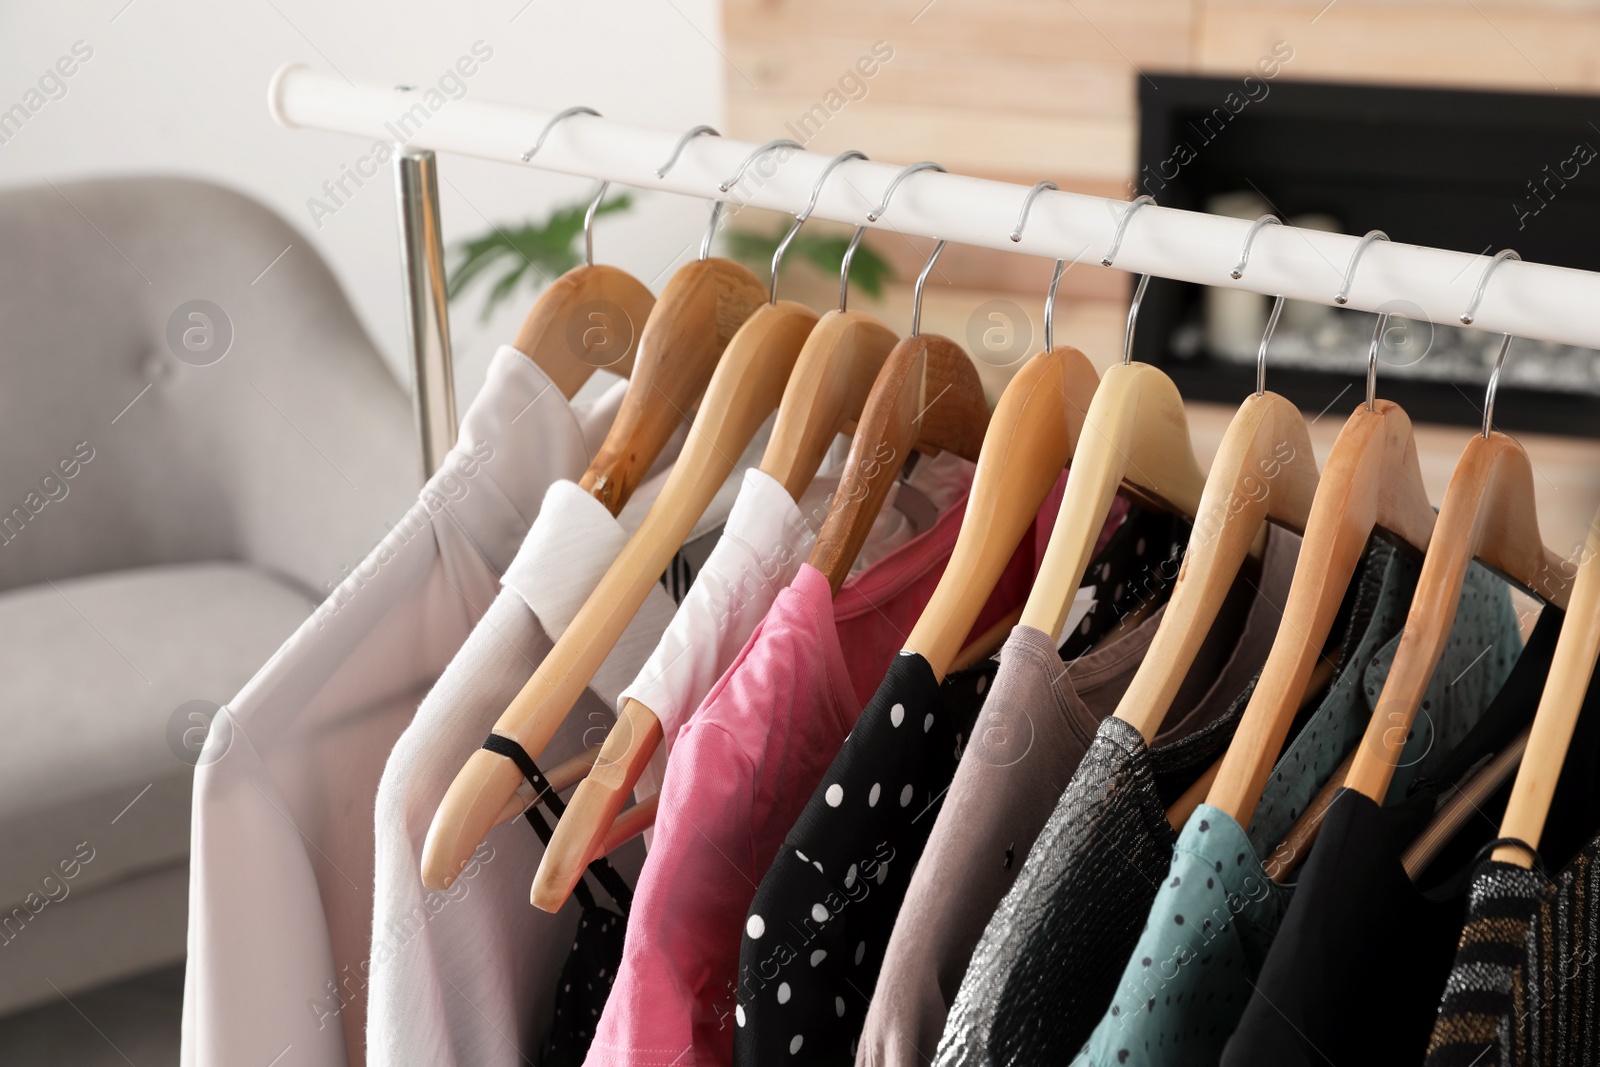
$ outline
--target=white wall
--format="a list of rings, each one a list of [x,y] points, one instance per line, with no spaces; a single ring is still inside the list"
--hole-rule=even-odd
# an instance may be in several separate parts
[[[368,0],[103,0],[0,4],[0,111],[22,101],[57,60],[81,40],[93,53],[15,135],[0,145],[0,185],[122,173],[175,173],[207,178],[252,194],[285,216],[332,265],[368,330],[401,381],[408,381],[392,175],[381,172],[318,226],[306,202],[371,147],[358,138],[278,127],[266,114],[266,86],[275,68],[295,60],[360,81],[430,85],[480,40],[493,54],[466,83],[468,98],[513,101],[556,108],[585,103],[608,115],[674,129],[722,121],[723,61],[718,0],[477,0],[453,4]],[[473,159],[441,158],[443,221],[448,243],[501,223],[533,218],[590,194],[592,183]],[[629,215],[604,220],[596,229],[596,259],[624,267],[659,290],[674,262],[688,259],[706,220],[704,203],[644,192]],[[479,387],[494,344],[512,339],[531,298],[521,297],[489,323],[480,325],[476,293],[452,306],[459,399],[463,406]]]

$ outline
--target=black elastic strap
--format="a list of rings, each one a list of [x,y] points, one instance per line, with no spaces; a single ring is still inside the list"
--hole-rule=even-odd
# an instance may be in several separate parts
[[[1484,858],[1498,848],[1503,846],[1515,848],[1527,854],[1532,861],[1533,869],[1548,881],[1548,876],[1545,871],[1542,858],[1535,847],[1519,838],[1495,838],[1484,844],[1474,855],[1471,867],[1475,868]]]
[[[521,744],[502,735],[490,733],[483,744],[484,749],[512,760],[535,791],[535,802],[524,811],[525,818],[547,848],[553,836],[553,829],[536,808],[541,804],[548,807],[558,820],[565,815],[565,804]],[[615,901],[625,916],[629,913],[632,901],[632,891],[626,882],[603,856],[588,864],[587,870]],[[574,895],[586,910],[593,908],[595,902],[585,883],[581,879],[574,888]]]

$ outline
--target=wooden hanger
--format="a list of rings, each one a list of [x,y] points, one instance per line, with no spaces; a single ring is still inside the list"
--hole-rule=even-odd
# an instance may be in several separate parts
[[[1600,560],[1600,513],[1596,514],[1588,533],[1550,669],[1501,826],[1499,837],[1516,839],[1538,847],[1570,741],[1600,654]],[[1503,846],[1494,851],[1492,859],[1530,867],[1531,859],[1524,850]]]
[[[566,398],[571,399],[597,369],[605,369],[625,378],[632,373],[640,324],[646,323],[656,300],[650,290],[625,270],[593,262],[592,221],[610,183],[603,182],[584,215],[585,263],[562,274],[540,294],[518,333],[513,346],[540,367]]]
[[[903,647],[923,657],[940,682],[949,673],[999,578],[1078,445],[1087,412],[1099,383],[1093,366],[1080,350],[1053,345],[1053,311],[1065,261],[1057,260],[1045,305],[1044,350],[1027,361],[1007,385],[990,419],[957,540],[942,577]],[[1040,183],[1030,191],[1011,239],[1018,241],[1034,198],[1052,183]]]
[[[910,450],[914,447],[924,451],[946,450],[974,462],[979,457],[990,414],[976,369],[959,345],[945,337],[920,333],[921,300],[926,281],[947,242],[939,240],[915,284],[910,335],[893,347],[877,376],[858,423],[843,474],[808,562],[826,576],[835,596],[844,583]]]
[[[767,302],[766,290],[752,272],[738,263],[709,255],[724,202],[715,199],[697,259],[675,272],[646,318],[639,338],[638,353],[620,409],[578,485],[604,504],[613,515],[618,514],[651,468],[669,439],[698,403],[730,340],[754,311]],[[670,159],[657,172],[661,177],[674,166],[686,143],[698,135],[718,133],[710,126],[696,126],[680,138]]]
[[[1280,295],[1275,299],[1258,352],[1256,392],[1246,400],[1230,423],[1204,485],[1193,530],[1173,591],[1147,652],[1114,714],[1135,727],[1148,744],[1154,739],[1253,546],[1263,545],[1268,519],[1300,532],[1304,530],[1319,477],[1305,422],[1297,407],[1282,396],[1264,391],[1266,354],[1285,301]],[[1280,223],[1270,213],[1257,220],[1250,230],[1232,278],[1242,277],[1254,238],[1264,225]]]
[[[1426,689],[1441,658],[1452,629],[1467,568],[1475,558],[1558,607],[1566,607],[1570,583],[1560,574],[1561,560],[1546,547],[1538,525],[1531,463],[1517,441],[1492,429],[1492,417],[1499,376],[1512,339],[1507,333],[1501,344],[1487,390],[1482,431],[1469,441],[1447,488],[1401,636],[1376,709],[1355,756],[1345,784],[1381,805]],[[1470,323],[1490,274],[1514,252],[1508,249],[1493,257],[1461,322]]]
[[[513,346],[540,367],[566,398],[571,399],[597,369],[606,369],[626,379],[632,371],[640,326],[647,320],[656,298],[643,283],[616,267],[593,264],[593,220],[610,183],[602,181],[584,216],[585,263],[564,273],[541,293],[519,331]],[[547,124],[535,144],[522,158],[531,161],[555,125],[576,114],[599,115],[592,108],[576,107],[559,112]]]
[[[553,648],[494,726],[494,732],[517,741],[536,760],[642,604],[758,429],[778,405],[793,366],[816,320],[814,312],[793,302],[771,301],[758,283],[761,307],[729,341],[711,379],[682,450],[656,502]],[[447,888],[507,803],[522,776],[511,760],[480,748],[470,756],[437,809],[424,846],[422,880],[431,888]],[[705,300],[707,273],[695,283],[702,299],[695,300],[702,329],[722,330],[717,315],[719,300]],[[685,394],[670,372],[661,383],[664,390]],[[650,333],[648,325],[641,346],[640,364],[646,363]],[[619,454],[640,474],[650,465]],[[630,490],[638,481],[631,476],[622,480]],[[710,230],[701,252],[709,252]],[[752,158],[777,145],[765,145]]]
[[[1092,365],[1081,351],[1063,346],[1035,354],[1009,382],[990,420],[969,495],[962,526],[946,569],[903,647],[927,660],[937,680],[945,677],[1004,570],[1076,447],[1097,379]]]
[[[1351,415],[1334,444],[1316,490],[1284,612],[1268,657],[1206,801],[1246,827],[1262,793],[1371,534],[1379,527],[1419,552],[1426,550],[1435,519],[1423,485],[1410,420],[1398,405],[1375,398],[1377,356],[1388,316],[1378,317],[1369,347],[1366,404]],[[1371,241],[1388,239],[1379,231],[1371,231],[1359,241],[1336,303],[1345,303],[1356,266]]]
[[[1131,343],[1138,309],[1149,276],[1142,276],[1131,305],[1122,363],[1107,370],[1095,394],[1068,474],[1063,501],[1035,582],[1022,612],[1021,623],[1056,638],[1060,633],[1118,488],[1126,481],[1172,509],[1191,517],[1197,514],[1206,479],[1195,459],[1182,398],[1169,378],[1154,366],[1131,362]],[[1129,205],[1119,222],[1112,248],[1101,262],[1110,267],[1129,221],[1140,208],[1155,201],[1143,195]]]
[[[615,514],[619,513],[680,424],[699,401],[735,333],[766,300],[766,290],[746,267],[729,260],[708,256],[683,266],[673,275],[646,319],[629,385],[612,425],[579,484]],[[714,208],[711,232],[717,222]]]
[[[839,308],[824,314],[808,343],[785,392],[778,419],[759,468],[780,483],[796,499],[807,489],[833,440],[860,416],[878,373],[899,339],[893,330],[872,315],[847,310],[849,265],[867,229],[858,225],[842,258]],[[882,215],[897,187],[911,174],[924,170],[945,170],[938,163],[922,162],[902,169],[888,186],[881,205],[867,217],[873,221]]]
[[[842,258],[840,308],[821,316],[795,362],[760,469],[780,483],[795,500],[806,490],[836,436],[861,417],[878,374],[898,340],[891,329],[873,316],[847,310],[849,268],[866,228],[858,227]],[[625,701],[595,769],[581,784],[544,853],[531,890],[532,903],[544,910],[558,911],[600,848],[662,738],[661,724],[652,710],[637,700]],[[812,193],[813,206],[830,170],[847,159],[865,157],[857,151],[837,156],[822,173]],[[899,183],[912,172],[943,167],[931,163],[905,168],[888,187],[880,214]]]

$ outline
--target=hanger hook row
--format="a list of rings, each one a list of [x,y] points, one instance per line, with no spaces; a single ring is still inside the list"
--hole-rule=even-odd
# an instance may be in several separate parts
[[[946,167],[936,162],[922,161],[905,167],[894,178],[886,189],[879,204],[867,216],[868,222],[876,222],[884,215],[895,191],[904,180],[913,174],[921,171],[930,170],[947,173]]]
[[[920,320],[923,292],[926,283],[938,259],[947,246],[947,240],[939,238],[915,282],[910,334],[914,337],[920,335]]]
[[[1390,238],[1383,230],[1373,229],[1364,234],[1359,241],[1346,270],[1341,288],[1334,298],[1335,305],[1343,306],[1347,304],[1357,266],[1371,243],[1378,240],[1389,242]]]
[[[1486,267],[1478,281],[1467,309],[1460,317],[1460,322],[1464,325],[1470,325],[1474,322],[1476,314],[1490,278],[1502,263],[1508,259],[1520,261],[1521,257],[1514,249],[1506,248],[1497,253]]]
[[[1043,191],[1048,190],[1059,191],[1059,187],[1053,181],[1042,181],[1035,184],[1030,190],[1026,196],[1016,224],[1008,236],[1012,242],[1020,242],[1025,227],[1034,201]]]
[[[1258,350],[1255,396],[1262,396],[1265,392],[1265,373],[1267,352],[1281,315],[1286,298],[1280,294],[1275,297]],[[1282,225],[1282,221],[1275,214],[1267,213],[1257,218],[1248,230],[1238,262],[1229,275],[1235,280],[1240,280],[1247,266],[1253,242],[1260,231],[1267,225]]]
[[[1268,225],[1282,225],[1282,220],[1272,213],[1267,213],[1262,215],[1253,222],[1247,233],[1238,262],[1230,272],[1230,277],[1235,280],[1240,280],[1247,265],[1253,243],[1260,230]]]
[[[578,106],[565,109],[554,115],[543,128],[533,146],[521,155],[522,162],[529,162],[542,147],[551,131],[555,126],[570,117],[581,114],[601,117],[600,113],[595,109],[583,106]]]
[[[1493,414],[1500,376],[1513,338],[1509,332],[1503,334],[1486,390],[1481,434],[1485,440],[1491,436]],[[1506,248],[1497,253],[1486,267],[1476,286],[1468,308],[1459,318],[1464,325],[1470,325],[1475,319],[1477,310],[1491,276],[1501,263],[1509,259],[1521,261],[1521,257],[1514,249]]]
[[[782,259],[804,223],[809,219],[819,200],[824,183],[833,170],[846,161],[856,159],[867,160],[865,153],[852,149],[840,153],[827,163],[813,186],[809,200],[779,242],[772,259],[769,303],[775,304],[778,275]]]

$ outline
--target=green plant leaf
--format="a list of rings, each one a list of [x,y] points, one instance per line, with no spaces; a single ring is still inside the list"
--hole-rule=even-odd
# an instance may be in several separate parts
[[[579,246],[583,233],[583,221],[588,205],[588,200],[556,209],[543,223],[528,222],[508,227],[496,226],[483,234],[460,241],[455,250],[457,261],[447,280],[449,299],[456,300],[480,278],[494,277],[479,315],[486,321],[500,304],[515,297],[525,279],[535,293],[583,260]],[[633,204],[632,197],[625,193],[599,205],[597,216],[629,210]]]
[[[770,263],[780,241],[790,224],[784,223],[772,234],[733,229],[727,236],[729,252],[735,258],[770,277]],[[808,234],[803,229],[790,246],[786,256],[801,256],[824,273],[836,277],[840,272],[844,253],[849,243],[848,237]],[[885,284],[895,279],[895,271],[891,265],[869,247],[862,245],[857,250],[851,262],[850,284],[875,299],[881,295]]]

